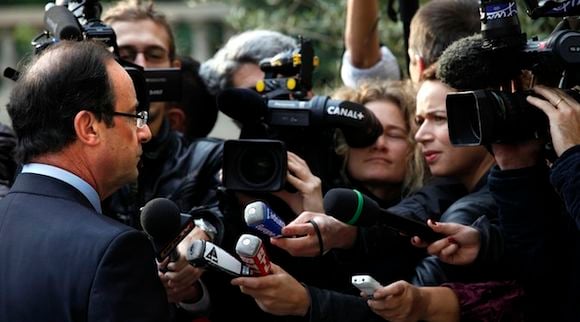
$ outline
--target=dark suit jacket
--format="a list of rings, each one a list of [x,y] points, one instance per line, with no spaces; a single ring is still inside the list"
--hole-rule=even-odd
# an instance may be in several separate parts
[[[167,300],[162,284],[157,276],[152,246],[144,234],[121,224],[96,212],[84,195],[70,185],[50,177],[34,174],[20,174],[8,195],[0,201],[0,321],[123,321],[165,321],[167,316]]]

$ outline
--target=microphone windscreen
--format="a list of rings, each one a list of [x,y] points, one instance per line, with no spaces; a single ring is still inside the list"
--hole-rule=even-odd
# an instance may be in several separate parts
[[[165,198],[155,198],[148,202],[143,208],[141,212],[140,219],[141,224],[144,230],[152,239],[157,249],[160,249],[167,244],[180,232],[181,224],[181,220],[180,211],[176,204],[170,200]]]
[[[264,98],[254,91],[252,90],[241,88],[228,88],[220,92],[217,96],[217,105],[219,110],[228,116],[244,124],[257,122],[266,116],[268,108]]]
[[[454,41],[442,54],[438,61],[437,78],[451,87],[461,91],[491,88],[495,88],[514,78],[520,74],[520,65],[518,61],[520,55],[518,50],[514,48],[492,49],[487,47],[481,33]]]
[[[380,212],[380,208],[374,200],[355,190],[344,188],[335,188],[328,191],[324,197],[323,204],[326,214],[331,216],[343,222],[351,225],[364,226],[372,225],[376,223]]]

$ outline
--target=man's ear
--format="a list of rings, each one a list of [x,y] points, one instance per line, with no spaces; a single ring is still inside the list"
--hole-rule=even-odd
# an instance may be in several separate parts
[[[181,61],[178,59],[174,59],[171,64],[171,67],[177,68],[181,68]]]
[[[96,118],[96,117],[93,113],[86,110],[82,110],[75,115],[74,121],[74,127],[77,138],[79,141],[89,145],[94,145],[98,143],[100,139],[100,123]]]
[[[174,107],[170,107],[166,113],[166,116],[169,122],[171,129],[174,130],[178,131],[184,134],[187,128],[187,121],[185,113],[180,108]]]

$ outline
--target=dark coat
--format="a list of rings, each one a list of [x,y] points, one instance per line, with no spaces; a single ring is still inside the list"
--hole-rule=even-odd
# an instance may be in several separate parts
[[[145,235],[96,212],[87,199],[71,185],[50,177],[34,174],[20,174],[10,192],[0,203],[0,321],[76,321],[166,321],[168,309],[165,291],[157,275],[152,246]]]

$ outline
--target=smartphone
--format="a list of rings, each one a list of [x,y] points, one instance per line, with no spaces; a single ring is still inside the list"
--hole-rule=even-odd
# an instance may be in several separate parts
[[[375,291],[379,288],[384,287],[372,277],[368,275],[354,275],[351,279],[352,284],[365,294],[371,300]]]

